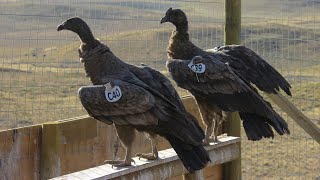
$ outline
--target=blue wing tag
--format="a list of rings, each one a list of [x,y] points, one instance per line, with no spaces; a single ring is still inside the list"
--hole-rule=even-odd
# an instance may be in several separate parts
[[[115,102],[121,99],[122,95],[122,94],[121,90],[119,86],[114,86],[113,88],[109,82],[108,84],[104,85],[106,87],[105,92],[105,96],[108,102]]]
[[[205,64],[202,63],[194,64],[192,60],[188,65],[189,68],[196,73],[204,73],[205,71]]]

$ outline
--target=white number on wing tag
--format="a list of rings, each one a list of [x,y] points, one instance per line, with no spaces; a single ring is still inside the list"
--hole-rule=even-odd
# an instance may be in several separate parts
[[[105,96],[108,102],[115,102],[119,100],[120,100],[121,96],[122,98],[122,93],[120,88],[119,86],[115,86],[111,88],[110,86],[106,85],[105,88],[106,86],[105,92]]]
[[[197,73],[204,73],[205,71],[205,64],[202,63],[194,64],[192,60],[188,65],[189,68],[193,71]]]

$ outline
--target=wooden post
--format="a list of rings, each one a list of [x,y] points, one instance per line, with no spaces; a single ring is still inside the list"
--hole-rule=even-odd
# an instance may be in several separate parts
[[[230,180],[240,180],[241,178],[241,144],[239,141],[239,147],[240,145],[239,151],[240,149],[239,157],[236,159],[227,163],[223,164],[223,179]],[[227,123],[225,123],[225,127],[224,128],[228,134],[228,135],[240,137],[241,136],[240,131],[241,129],[240,124],[241,120],[238,113],[236,112],[232,113],[231,112],[227,119]]]
[[[225,45],[236,44],[240,44],[241,40],[240,41],[241,25],[241,0],[225,0],[225,24],[224,41]],[[241,178],[241,153],[240,151],[240,156],[235,160],[225,164],[223,167],[223,179],[234,180],[242,179]],[[240,125],[241,121],[239,116],[238,113],[232,113],[228,116],[226,126],[223,128],[227,130],[228,135],[241,137],[240,130],[241,126]]]
[[[225,0],[225,24],[224,43],[225,45],[236,44],[240,44],[241,42],[240,36],[241,30],[241,0]]]

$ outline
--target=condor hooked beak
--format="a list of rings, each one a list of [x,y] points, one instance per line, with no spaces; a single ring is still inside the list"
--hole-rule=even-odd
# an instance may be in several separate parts
[[[169,18],[166,16],[165,16],[161,19],[160,24],[162,24],[169,21]]]
[[[65,22],[63,23],[59,25],[58,24],[57,31],[60,31],[66,29],[65,25],[66,23]]]

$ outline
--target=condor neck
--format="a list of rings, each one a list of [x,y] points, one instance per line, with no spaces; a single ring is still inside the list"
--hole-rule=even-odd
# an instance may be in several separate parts
[[[184,34],[188,34],[188,22],[186,21],[181,23],[180,23],[176,25],[176,32],[179,33]]]
[[[107,77],[111,75],[119,74],[121,70],[125,69],[127,65],[114,55],[106,45],[95,47],[99,49],[93,49],[91,53],[90,54],[90,50],[85,53],[84,58],[82,55],[81,60],[81,62],[84,63],[84,68],[88,77],[89,77],[93,84],[97,85],[98,84],[107,83],[103,80]]]
[[[190,41],[188,32],[187,23],[185,23],[185,27],[183,29],[182,26],[176,26],[177,28],[178,29],[174,30],[171,36],[168,47],[167,48],[167,54],[169,58],[178,59],[190,59],[194,57],[195,51],[198,51],[199,48],[196,46]]]
[[[81,29],[78,33],[77,31],[77,33],[82,43],[91,47],[92,48],[96,46],[96,40],[93,35],[90,29],[88,27],[86,28]]]

